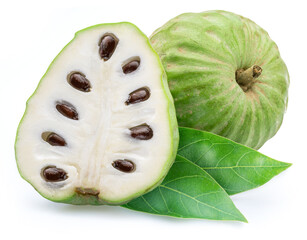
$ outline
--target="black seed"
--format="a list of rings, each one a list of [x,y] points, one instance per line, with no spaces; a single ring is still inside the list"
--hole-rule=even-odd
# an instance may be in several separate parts
[[[150,126],[146,124],[144,124],[130,128],[131,133],[131,137],[141,140],[148,140],[152,138],[153,136],[153,131]]]
[[[59,135],[55,133],[51,132],[46,132],[42,133],[42,138],[51,145],[54,146],[66,146],[67,144],[63,137],[62,137]]]
[[[129,160],[125,159],[123,160],[117,160],[112,163],[112,166],[118,170],[123,172],[130,173],[134,171],[135,170],[135,166],[133,162]]]
[[[62,102],[57,102],[56,107],[56,108],[60,113],[66,117],[74,120],[78,120],[78,113],[76,109],[73,105],[68,102],[64,101],[60,101]]]
[[[126,103],[126,105],[138,103],[144,101],[146,101],[150,96],[150,92],[148,88],[146,87],[142,87],[130,93],[128,99],[125,103]]]
[[[100,42],[99,45],[99,53],[101,58],[105,61],[109,60],[113,54],[117,46],[118,42],[118,40],[114,35],[110,34],[107,34],[102,37]]]
[[[62,169],[55,166],[47,166],[49,167],[45,167],[42,171],[42,175],[47,182],[54,182],[63,181],[67,179],[68,177],[66,172]]]
[[[126,74],[130,73],[138,69],[138,68],[140,64],[140,60],[133,60],[129,62],[122,67],[123,72]]]
[[[90,82],[85,76],[85,75],[79,72],[74,72],[68,75],[68,82],[71,86],[80,91],[87,92],[89,92],[91,90],[91,86]]]

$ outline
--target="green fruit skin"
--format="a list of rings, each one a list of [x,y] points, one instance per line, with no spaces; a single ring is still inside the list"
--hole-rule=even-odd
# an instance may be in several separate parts
[[[250,20],[230,12],[220,11],[210,11],[198,13],[185,13],[172,19],[152,34],[151,39],[152,45],[158,53],[166,71],[171,92],[174,98],[178,122],[179,126],[194,128],[215,133],[255,149],[259,149],[266,141],[275,135],[282,123],[288,100],[289,75],[285,64],[281,58],[277,46],[270,38],[267,32]],[[235,77],[236,70],[253,66],[258,64],[263,70],[250,92],[244,92],[237,83]]]
[[[118,24],[125,25],[130,28],[133,28],[138,31],[141,36],[145,39],[149,47],[156,56],[158,62],[162,70],[161,79],[161,86],[164,91],[167,102],[167,107],[169,122],[169,128],[172,136],[172,140],[168,158],[168,160],[165,164],[163,169],[159,177],[154,181],[152,185],[147,188],[140,191],[134,195],[128,197],[124,199],[119,199],[116,201],[111,201],[95,196],[87,195],[83,195],[76,193],[61,199],[51,198],[43,194],[36,189],[40,195],[51,201],[56,202],[78,205],[121,205],[126,203],[152,190],[158,186],[164,179],[175,160],[179,142],[179,134],[178,125],[176,117],[176,113],[173,99],[168,86],[167,77],[162,64],[160,60],[158,55],[152,47],[150,41],[147,37],[138,27],[133,24],[129,22],[119,22],[117,23],[112,23],[98,24],[81,30],[75,33],[75,37],[79,34],[96,27],[118,25]],[[35,188],[35,187],[29,180],[24,177],[22,173],[22,169],[19,168],[17,156],[17,145],[19,137],[18,130],[22,123],[24,118],[27,113],[27,107],[30,100],[32,96],[34,96],[41,83],[46,75],[53,64],[65,49],[75,38],[73,38],[61,51],[55,58],[52,62],[48,68],[46,72],[40,81],[36,89],[27,101],[26,105],[26,109],[22,118],[19,124],[16,135],[15,144],[15,156],[18,170],[21,177],[29,183]]]

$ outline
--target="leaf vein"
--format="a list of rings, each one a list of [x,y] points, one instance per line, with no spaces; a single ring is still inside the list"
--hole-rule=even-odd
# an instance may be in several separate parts
[[[148,207],[154,211],[154,212],[159,213],[159,211],[158,211],[151,206],[145,198],[146,197],[142,196],[141,197],[148,206]]]
[[[178,192],[176,193],[181,194],[195,201],[196,202],[200,203],[200,204],[213,209],[219,212],[221,212],[227,215],[229,215],[235,218],[236,218],[238,217],[230,213],[224,211],[211,205],[207,204],[196,199],[191,196],[188,195],[182,192],[175,189],[170,188],[166,186],[160,186],[167,189],[171,191]]]
[[[241,178],[245,181],[253,185],[258,185],[255,183],[250,181],[238,173],[233,169],[231,169],[237,176]]]
[[[201,175],[191,175],[187,176],[184,176],[180,177],[170,180],[167,182],[163,183],[163,185],[166,185],[172,182],[183,179],[190,178],[195,178],[195,177],[207,179],[205,176]]]
[[[184,148],[189,147],[189,146],[199,142],[208,141],[210,141],[210,139],[203,139],[195,141],[183,146],[180,148],[178,148],[178,152]]]

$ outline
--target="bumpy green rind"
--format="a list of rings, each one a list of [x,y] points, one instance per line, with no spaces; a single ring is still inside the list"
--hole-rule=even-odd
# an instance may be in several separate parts
[[[159,56],[152,47],[149,39],[138,27],[133,24],[129,22],[119,22],[117,23],[112,23],[98,24],[81,30],[77,32],[74,37],[61,51],[53,60],[49,66],[47,70],[41,79],[37,87],[34,92],[26,102],[26,108],[21,120],[18,126],[15,141],[15,156],[18,170],[21,177],[29,183],[35,188],[35,186],[27,179],[23,176],[22,171],[19,167],[18,162],[17,156],[16,152],[17,150],[16,146],[18,141],[19,135],[19,129],[22,122],[27,113],[28,104],[30,100],[35,94],[44,78],[53,64],[69,44],[74,41],[76,37],[86,31],[97,27],[106,26],[122,25],[126,25],[135,29],[146,41],[149,47],[155,55],[158,62],[162,70],[161,79],[161,84],[165,94],[168,104],[167,106],[169,122],[169,128],[172,135],[172,141],[171,143],[172,147],[169,153],[168,160],[165,164],[160,176],[156,180],[152,185],[147,188],[140,191],[134,195],[114,202],[108,201],[104,199],[99,198],[96,196],[83,195],[75,193],[75,194],[65,198],[59,199],[54,199],[46,196],[38,191],[40,195],[51,201],[70,204],[79,205],[122,205],[139,196],[149,192],[158,186],[164,179],[175,160],[178,146],[179,142],[179,134],[174,103],[173,99],[168,86],[167,77],[162,64],[160,60]]]
[[[166,71],[171,92],[174,98],[179,126],[194,128],[211,132],[228,138],[258,150],[265,142],[276,134],[283,120],[283,116],[287,106],[288,96],[289,77],[286,65],[281,58],[277,46],[270,38],[267,32],[250,20],[241,16],[226,11],[210,11],[199,13],[185,13],[176,17],[154,32],[151,38],[152,45],[159,55]],[[257,80],[251,91],[245,93],[239,86],[235,79],[235,73],[238,69],[251,67],[253,65],[259,65],[263,70],[261,75]]]

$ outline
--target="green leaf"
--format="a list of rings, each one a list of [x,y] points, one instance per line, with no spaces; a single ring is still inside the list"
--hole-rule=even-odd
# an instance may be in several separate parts
[[[177,154],[195,163],[208,173],[231,195],[252,189],[262,185],[281,172],[288,168],[291,164],[275,160],[264,155],[250,148],[220,136],[211,133],[198,130],[186,128],[180,128],[180,140],[178,152]]]
[[[185,218],[197,218],[217,220],[233,220],[246,222],[245,218],[235,206],[230,198],[223,188],[207,173],[198,166],[183,157],[177,156],[176,160],[168,174],[161,185],[160,185],[152,191],[142,196],[127,203],[124,207],[135,210],[154,214]]]

